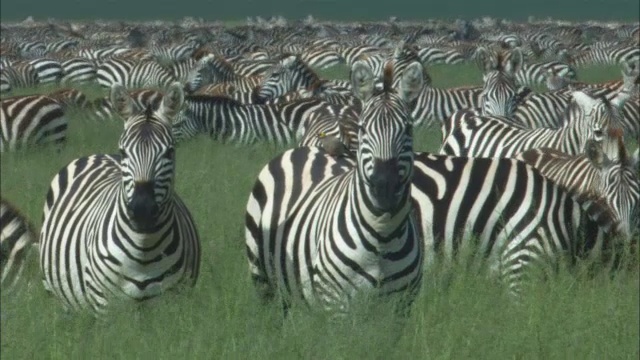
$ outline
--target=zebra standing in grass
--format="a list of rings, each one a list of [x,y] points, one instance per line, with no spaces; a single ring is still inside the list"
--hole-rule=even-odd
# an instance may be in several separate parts
[[[600,143],[590,139],[586,144],[584,153],[574,156],[570,156],[556,150],[547,148],[532,149],[519,154],[516,158],[530,164],[540,171],[542,175],[573,192],[580,194],[593,193],[605,199],[612,209],[622,228],[622,235],[629,238],[637,226],[640,206],[640,177],[638,173],[639,165],[636,159],[629,157],[623,141],[621,132],[618,130],[613,136],[617,146],[616,158],[610,158]]]
[[[321,100],[311,98],[280,104],[258,105],[252,104],[243,104],[227,97],[217,97],[201,95],[193,95],[186,98],[185,104],[173,129],[176,141],[182,141],[201,133],[208,134],[214,138],[246,144],[262,141],[273,142],[282,145],[289,144],[295,139],[301,136],[311,114],[330,106],[330,105]]]
[[[571,155],[575,155],[583,151],[586,141],[593,138],[600,141],[606,133],[614,118],[619,117],[617,109],[621,104],[611,104],[603,98],[593,98],[580,90],[572,93],[574,99],[567,111],[567,118],[563,127],[558,129],[540,128],[531,130],[515,126],[497,118],[473,114],[462,117],[458,121],[448,133],[443,134],[445,140],[440,150],[440,154],[459,156],[482,157],[511,157],[529,149],[543,147],[550,147]]]
[[[97,73],[98,83],[104,87],[110,87],[115,84],[119,84],[129,88],[154,87],[165,87],[170,85],[174,80],[173,76],[170,72],[155,61],[142,61],[118,58],[113,58],[102,63],[97,69]]]
[[[96,315],[106,313],[108,305],[117,299],[145,300],[183,284],[194,286],[198,276],[200,260],[200,247],[198,233],[190,212],[174,190],[175,163],[174,144],[170,126],[183,101],[183,93],[179,84],[173,84],[164,98],[159,109],[154,112],[149,106],[143,113],[134,113],[132,100],[122,86],[114,85],[111,91],[111,101],[124,119],[124,131],[119,140],[120,155],[94,155],[74,160],[57,174],[52,181],[46,198],[40,242],[40,261],[45,287],[59,299],[68,310],[90,310]]]
[[[620,46],[605,48],[595,48],[573,54],[569,54],[566,50],[562,50],[559,54],[561,60],[575,67],[581,67],[602,64],[617,65],[625,62],[640,63],[640,48],[636,45],[620,45]]]
[[[2,291],[9,291],[14,288],[20,279],[27,258],[36,240],[35,230],[27,218],[12,204],[5,199],[0,198],[0,270]]]
[[[413,186],[411,192],[425,245],[425,269],[431,269],[437,257],[449,261],[463,254],[471,254],[472,265],[486,265],[489,271],[503,280],[507,286],[511,295],[520,296],[528,268],[541,265],[541,261],[548,260],[556,261],[566,254],[572,260],[600,255],[614,244],[610,241],[604,241],[606,236],[616,235],[619,230],[619,225],[608,206],[588,196],[573,196],[563,188],[543,176],[531,166],[514,159],[463,158],[420,153],[415,156]]]
[[[56,60],[45,58],[39,58],[28,61],[34,68],[37,74],[39,84],[58,84],[62,78],[64,74],[64,70],[60,62]]]
[[[97,72],[96,65],[90,60],[85,58],[77,57],[62,61],[61,64],[64,73],[60,81],[61,84],[92,84],[97,83]]]
[[[39,82],[38,74],[35,68],[29,63],[25,61],[12,63],[10,66],[4,67],[0,72],[3,78],[1,92],[8,92],[17,88],[25,88],[38,86]]]
[[[523,86],[532,86],[545,84],[547,79],[547,74],[550,72],[568,81],[577,79],[577,75],[576,70],[569,65],[558,61],[546,61],[548,62],[532,63],[523,62],[518,72],[517,70],[514,75],[517,83]]]
[[[522,63],[522,55],[517,49],[511,54],[489,52],[486,48],[478,48],[476,55],[477,63],[483,74],[483,88],[472,87],[468,88],[442,89],[426,87],[416,101],[413,115],[416,120],[416,124],[421,124],[425,122],[429,126],[432,121],[436,121],[446,128],[451,126],[447,124],[454,115],[461,111],[472,109],[474,113],[501,116],[509,116],[513,114],[518,104],[531,90],[517,86],[513,75]]]
[[[237,74],[231,65],[225,59],[220,56],[212,54],[209,54],[202,57],[193,68],[185,84],[185,90],[189,93],[193,93],[202,87],[209,84],[226,83],[231,83],[238,91],[250,93],[261,82],[261,77],[257,76],[247,77]]]
[[[408,67],[401,81],[399,95],[391,92],[392,74],[390,65],[385,72],[383,92],[374,96],[375,75],[363,62],[356,62],[351,70],[352,87],[364,104],[359,120],[358,159],[355,167],[340,158],[329,157],[322,149],[303,147],[286,151],[263,168],[248,200],[245,225],[247,252],[252,279],[263,299],[269,299],[278,293],[283,294],[285,310],[291,299],[302,299],[309,304],[344,313],[349,310],[349,299],[362,291],[383,295],[403,292],[410,304],[419,288],[422,275],[422,243],[413,219],[410,187],[413,170],[412,122],[408,103],[419,93],[423,81],[421,64],[416,63]]]
[[[18,96],[2,99],[0,103],[0,152],[13,151],[28,144],[39,144],[50,143],[63,144],[66,140],[67,126],[68,122],[62,105],[57,101],[47,96],[41,95],[30,95],[28,96]]]

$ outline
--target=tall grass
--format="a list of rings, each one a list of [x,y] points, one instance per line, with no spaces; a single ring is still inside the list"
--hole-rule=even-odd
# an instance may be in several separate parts
[[[513,304],[505,295],[501,285],[481,273],[471,273],[458,268],[427,273],[419,296],[408,319],[402,322],[395,317],[389,304],[363,301],[364,309],[339,322],[329,322],[326,316],[300,307],[294,308],[285,321],[279,304],[260,305],[249,280],[243,233],[244,211],[249,192],[261,167],[283,149],[271,145],[239,146],[217,143],[204,136],[178,146],[176,154],[177,164],[176,187],[193,214],[202,239],[201,275],[195,289],[180,295],[166,295],[141,305],[125,305],[117,308],[107,321],[98,322],[86,315],[71,315],[63,312],[58,301],[42,290],[38,265],[32,263],[25,278],[30,281],[13,294],[1,294],[1,359],[43,358],[48,359],[127,359],[132,358],[183,359],[305,358],[322,359],[398,359],[417,358],[440,359],[484,358],[491,359],[637,359],[639,355],[640,290],[638,269],[587,277],[580,271],[562,271],[551,281],[535,284],[521,304]],[[122,125],[119,121],[96,123],[88,120],[80,113],[71,116],[69,142],[58,154],[51,147],[1,154],[1,194],[21,207],[38,228],[41,224],[42,208],[49,183],[56,172],[74,158],[93,153],[114,153]],[[480,73],[468,67],[435,67],[431,70],[436,86],[455,86],[480,83]],[[437,151],[440,133],[436,130],[421,129],[416,131],[416,149],[422,151]],[[585,80],[619,78],[617,70],[608,70],[608,77],[599,70],[583,74]]]

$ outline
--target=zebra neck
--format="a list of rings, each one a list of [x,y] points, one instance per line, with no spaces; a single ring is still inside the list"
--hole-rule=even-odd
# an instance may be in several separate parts
[[[121,195],[118,206],[118,210],[116,214],[116,226],[119,232],[123,232],[127,239],[133,244],[142,249],[153,247],[164,239],[168,234],[167,230],[173,223],[171,220],[174,214],[175,205],[171,199],[160,207],[158,215],[151,229],[144,231],[138,230],[135,221],[130,217],[124,195]]]
[[[374,202],[370,195],[366,185],[362,181],[357,175],[354,178],[355,191],[351,191],[351,206],[355,208],[353,212],[359,213],[366,223],[368,228],[372,230],[376,236],[380,241],[388,240],[395,234],[405,233],[399,230],[405,229],[409,223],[412,204],[409,194],[405,194],[405,201],[399,206],[391,212],[382,212],[374,208]]]

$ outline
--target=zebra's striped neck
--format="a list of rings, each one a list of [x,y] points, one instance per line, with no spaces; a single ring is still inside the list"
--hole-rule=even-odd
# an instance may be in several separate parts
[[[350,192],[350,201],[355,213],[359,214],[367,224],[366,228],[370,229],[377,240],[381,243],[385,243],[404,234],[410,222],[410,213],[412,206],[410,195],[410,185],[404,185],[405,189],[401,196],[401,200],[396,208],[389,212],[384,212],[375,208],[372,192],[358,175],[356,170],[352,180],[352,189],[355,190]]]
[[[143,231],[139,230],[136,223],[132,218],[128,209],[126,197],[125,193],[122,187],[118,187],[118,200],[115,222],[115,231],[125,233],[123,239],[129,239],[133,249],[137,250],[143,258],[155,258],[158,254],[154,251],[148,251],[154,248],[165,238],[170,234],[166,233],[173,224],[171,219],[174,215],[175,209],[175,203],[171,200],[173,197],[169,195],[169,200],[159,206],[159,210],[153,226],[148,230]]]

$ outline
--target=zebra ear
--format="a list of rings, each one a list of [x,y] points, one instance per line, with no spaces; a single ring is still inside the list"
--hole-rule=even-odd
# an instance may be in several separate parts
[[[573,98],[581,109],[586,113],[590,113],[597,103],[597,100],[583,92],[584,91],[575,91],[571,93]]]
[[[373,95],[375,83],[375,77],[372,71],[367,64],[362,61],[356,61],[352,66],[350,78],[353,91],[355,96],[364,102],[368,100]]]
[[[184,99],[184,93],[181,85],[178,81],[171,84],[169,89],[163,98],[159,108],[159,112],[161,113],[163,118],[169,120],[170,123],[176,117],[182,106]]]
[[[112,85],[110,93],[110,101],[116,113],[126,121],[133,113],[134,107],[133,100],[124,86],[116,83]]]
[[[285,58],[281,61],[282,66],[286,68],[292,67],[295,63],[297,57],[296,55],[292,55]]]
[[[406,103],[410,103],[417,98],[421,91],[423,87],[424,83],[423,70],[423,66],[419,62],[415,61],[408,66],[403,72],[400,84],[400,94]]]
[[[608,159],[602,148],[601,144],[597,141],[593,139],[589,139],[585,144],[585,151],[584,149],[585,154],[591,163],[598,169],[602,169],[608,161]]]

